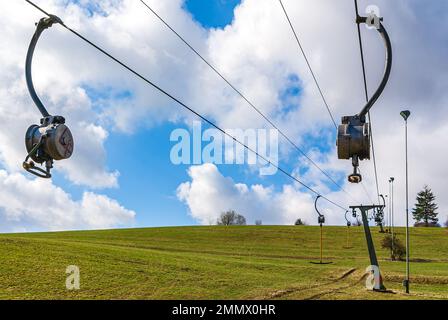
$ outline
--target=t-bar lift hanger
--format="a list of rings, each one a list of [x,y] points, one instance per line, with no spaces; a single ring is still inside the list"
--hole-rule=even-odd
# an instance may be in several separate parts
[[[321,198],[321,195],[318,195],[315,200],[315,204],[314,204],[316,212],[317,212],[318,216],[318,222],[320,226],[320,261],[318,262],[312,262],[310,263],[317,264],[330,264],[333,262],[323,262],[323,225],[325,222],[325,216],[318,211],[317,205],[318,199]]]
[[[25,136],[25,143],[28,154],[23,164],[23,168],[34,175],[43,178],[51,178],[51,170],[54,160],[61,160],[70,158],[73,152],[74,144],[73,137],[69,129],[65,124],[65,118],[61,116],[56,116],[50,115],[38,96],[34,88],[32,77],[32,62],[35,48],[40,37],[43,31],[50,27],[55,23],[62,23],[61,19],[53,15],[47,18],[42,18],[39,22],[28,49],[26,60],[26,80],[28,89],[32,99],[42,115],[39,125],[31,125],[28,129]],[[41,164],[45,163],[45,170],[35,165],[35,163]]]
[[[369,123],[366,123],[366,116],[373,105],[381,95],[388,81],[390,75],[392,64],[392,49],[390,39],[382,23],[382,19],[373,14],[372,16],[364,17],[357,15],[356,20],[357,24],[365,23],[368,25],[377,25],[377,30],[383,39],[386,49],[386,53],[385,68],[383,78],[378,88],[359,113],[353,116],[346,116],[342,117],[342,123],[338,128],[337,146],[339,159],[352,159],[353,173],[348,176],[348,181],[352,183],[358,183],[362,181],[362,177],[358,170],[359,164],[359,160],[370,159],[370,137],[371,133]]]

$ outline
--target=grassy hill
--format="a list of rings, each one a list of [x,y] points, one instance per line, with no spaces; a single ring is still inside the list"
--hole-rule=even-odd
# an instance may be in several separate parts
[[[362,227],[350,227],[350,248],[346,248],[346,227],[324,227],[324,257],[333,264],[316,265],[309,262],[319,260],[319,228],[311,226],[268,226],[214,227],[185,227],[21,234],[0,234],[0,299],[410,299],[448,299],[448,230],[440,228],[411,228],[411,239],[411,295],[403,295],[402,284],[406,263],[388,261],[388,251],[380,248],[379,242],[383,236],[373,227],[373,234],[380,265],[386,287],[396,293],[380,293],[367,291],[364,286],[363,274],[369,263],[367,250]],[[81,272],[81,291],[67,291],[65,287],[65,270],[68,265],[78,265]],[[404,242],[404,229],[397,228],[398,236]]]

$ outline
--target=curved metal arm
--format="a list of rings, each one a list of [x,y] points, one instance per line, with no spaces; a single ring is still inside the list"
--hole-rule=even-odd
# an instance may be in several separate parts
[[[314,206],[315,204],[315,209],[318,215],[318,223],[322,226],[323,223],[325,223],[325,219],[324,215],[320,213],[317,207],[317,202],[320,197],[321,199],[321,195],[318,195],[316,198],[315,202]]]
[[[347,225],[349,228],[351,225],[351,223],[347,217],[347,214],[350,212],[348,211],[345,212],[345,217]]]
[[[32,77],[32,63],[34,51],[37,43],[41,35],[44,30],[50,27],[55,23],[61,23],[62,25],[62,20],[51,14],[49,18],[42,18],[37,25],[37,28],[34,34],[28,49],[26,60],[26,65],[25,69],[27,86],[30,94],[34,102],[44,118],[49,117],[50,115],[39,98],[34,88]]]
[[[320,213],[317,207],[317,203],[318,199],[322,196],[318,195],[315,200],[315,204],[313,205],[315,205],[315,209],[319,217],[321,217],[324,215]]]
[[[386,204],[384,196],[381,194],[380,195],[381,199],[382,197],[383,203],[383,208],[386,207]]]
[[[386,30],[380,21],[378,31],[382,37],[386,48],[385,68],[383,78],[378,88],[358,115],[362,119],[364,119],[366,115],[382,93],[388,81],[390,75],[392,64],[392,48],[391,44],[390,39]],[[361,17],[357,16],[357,23],[366,23],[367,19],[366,17]]]

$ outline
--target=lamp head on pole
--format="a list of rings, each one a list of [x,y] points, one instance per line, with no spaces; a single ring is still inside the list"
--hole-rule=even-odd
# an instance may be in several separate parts
[[[389,182],[393,182],[394,181],[394,177],[390,177],[390,178]]]
[[[411,113],[409,110],[403,110],[405,111],[401,111],[400,114],[404,119],[406,122],[409,117]]]

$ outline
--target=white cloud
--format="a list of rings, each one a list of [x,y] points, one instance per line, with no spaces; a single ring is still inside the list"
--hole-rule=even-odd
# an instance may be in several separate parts
[[[118,187],[117,179],[119,175],[119,171],[111,172],[104,171],[104,164],[106,160],[103,144],[109,134],[103,127],[89,123],[79,122],[73,132],[75,138],[75,152],[70,160],[57,163],[58,168],[64,172],[70,180],[79,185],[87,184],[90,188]]]
[[[448,51],[445,38],[448,29],[447,4],[445,0],[436,0],[423,4],[418,0],[377,1],[393,43],[394,61],[390,83],[372,111],[381,191],[386,193],[388,176],[396,176],[396,217],[401,224],[404,220],[404,186],[402,121],[397,112],[408,106],[413,112],[410,125],[411,198],[427,182],[439,197],[439,206],[443,218],[448,209],[448,198],[443,195],[448,168],[443,162],[448,154],[443,145],[447,133],[448,73],[443,69]],[[52,112],[64,114],[75,134],[75,155],[73,159],[56,165],[72,182],[93,187],[116,187],[118,173],[105,167],[107,155],[104,146],[107,131],[114,130],[129,133],[163,122],[191,119],[181,108],[93,50],[56,25],[44,35],[37,49],[34,74],[36,86]],[[310,144],[305,135],[331,142],[328,137],[333,128],[304,61],[300,54],[277,0],[246,0],[236,9],[234,23],[223,30],[204,31],[181,7],[182,0],[162,1],[148,0],[149,4],[205,56],[254,103],[269,116],[300,146]],[[225,128],[263,127],[267,124],[220,79],[137,1],[102,1],[97,3],[108,14],[89,17],[76,5],[64,6],[65,1],[41,0],[39,4],[64,18],[65,22],[114,54]],[[302,43],[336,118],[357,112],[363,104],[363,89],[353,5],[353,1],[312,0],[284,0]],[[41,15],[24,2],[10,1],[1,3],[0,22],[3,38],[0,47],[2,70],[0,77],[0,160],[9,172],[17,172],[24,155],[23,134],[28,125],[38,120],[38,114],[27,95],[23,75],[23,62],[30,37],[34,30],[33,24]],[[362,29],[370,94],[374,90],[381,77],[384,55],[381,41],[376,32]],[[283,112],[279,93],[287,87],[291,73],[299,76],[302,90],[295,109],[287,113]],[[347,173],[351,170],[349,161],[337,160],[334,146],[325,154],[315,150],[311,156],[326,170]],[[346,204],[352,204],[344,193],[333,193],[320,183],[326,179],[312,167],[304,178],[321,191]],[[245,193],[229,182],[225,190],[236,200],[230,204],[244,208]],[[375,189],[371,162],[364,162],[362,166],[366,188],[374,195]],[[345,188],[359,201],[367,201],[362,187],[345,184]],[[260,186],[279,208],[278,202],[288,186],[279,192],[267,187]],[[99,92],[109,92],[99,103],[85,93],[86,86]],[[312,203],[311,197],[296,195],[307,209]],[[128,90],[132,95],[125,99],[115,99],[114,94]],[[272,221],[290,221],[282,215],[272,214]],[[199,220],[204,223],[205,209],[196,210]],[[249,198],[261,195],[247,186]],[[370,3],[360,0],[361,11]],[[210,172],[219,180],[219,173]]]
[[[394,60],[391,77],[385,91],[372,110],[375,145],[379,176],[380,192],[387,194],[389,176],[395,176],[395,215],[397,223],[404,224],[405,218],[404,136],[403,121],[399,115],[401,109],[410,108],[413,113],[410,119],[410,206],[414,204],[414,197],[424,184],[429,184],[437,195],[441,220],[445,220],[448,210],[448,197],[444,196],[448,167],[442,163],[448,155],[448,149],[443,147],[447,133],[448,73],[440,66],[445,66],[448,47],[444,38],[448,32],[447,1],[433,1],[424,5],[417,1],[377,1],[393,44]],[[277,1],[247,0],[236,9],[234,23],[223,30],[212,31],[208,40],[208,53],[220,70],[267,113],[279,118],[279,124],[300,146],[313,144],[303,140],[305,133],[319,140],[328,140],[331,123],[311,77]],[[287,8],[316,75],[336,118],[358,112],[363,105],[363,85],[354,12],[353,1],[300,1],[284,0]],[[376,31],[362,29],[368,81],[370,95],[374,91],[382,76],[384,60],[384,50],[382,42]],[[356,201],[342,192],[334,193],[321,185],[326,178],[311,166],[310,171],[301,178],[329,197],[345,205],[357,204],[370,202],[360,185],[343,184]],[[298,108],[284,117],[279,117],[278,109],[280,105],[277,95],[285,85],[286,76],[292,73],[299,74],[302,86],[302,94],[298,102]],[[219,118],[222,123],[241,126],[261,125],[262,121],[243,103],[236,102],[229,107],[223,103],[216,110],[227,110]],[[334,141],[330,141],[331,149],[323,154],[316,149],[310,155],[321,167],[333,174],[348,173],[351,169],[350,161],[337,160]],[[376,201],[376,191],[372,161],[365,161],[360,165],[364,175],[364,185]],[[369,3],[360,0],[361,13]],[[299,158],[296,166],[303,166],[303,159]],[[217,82],[211,82],[213,88],[218,88]],[[336,223],[344,223],[343,215]],[[329,205],[327,210],[339,210]],[[203,82],[200,91],[205,92]],[[195,211],[191,202],[190,210]],[[213,97],[208,92],[206,98]]]
[[[80,200],[76,201],[68,194],[60,188],[55,186],[49,180],[29,180],[19,173],[8,174],[5,170],[0,170],[0,232],[9,231],[67,230],[80,229],[100,229],[132,224],[136,213],[124,208],[118,202],[103,195],[99,195],[91,192],[84,192]]]
[[[243,183],[238,183],[228,177],[224,177],[212,163],[198,166],[191,166],[188,172],[192,182],[185,182],[178,187],[177,194],[178,198],[186,204],[189,208],[191,216],[202,224],[214,224],[222,212],[232,209],[245,216],[249,224],[253,224],[257,220],[262,220],[264,224],[293,224],[296,219],[300,217],[309,223],[314,223],[317,218],[313,205],[312,198],[309,194],[302,192],[290,185],[285,185],[280,192],[276,192],[273,186],[266,187],[258,184],[249,186]]]

